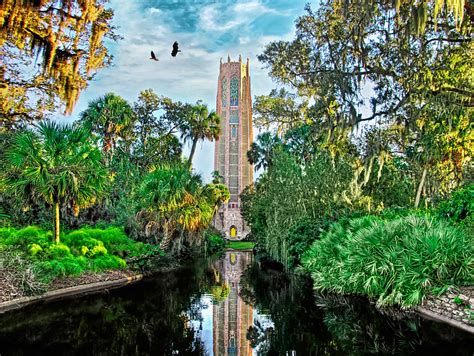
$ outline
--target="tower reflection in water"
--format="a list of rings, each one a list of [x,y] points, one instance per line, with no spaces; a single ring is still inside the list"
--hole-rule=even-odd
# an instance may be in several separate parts
[[[253,255],[251,251],[229,251],[225,251],[225,257],[215,262],[215,267],[220,276],[221,282],[228,287],[229,293],[226,299],[221,301],[215,301],[213,308],[213,353],[220,356],[231,355],[236,355],[243,356],[252,355],[252,350],[250,343],[247,339],[247,331],[253,323],[253,309],[251,305],[246,305],[239,295],[240,287],[240,277],[247,267],[252,261]]]

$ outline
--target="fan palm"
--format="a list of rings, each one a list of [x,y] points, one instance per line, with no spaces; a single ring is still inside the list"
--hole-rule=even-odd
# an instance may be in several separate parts
[[[229,199],[229,193],[227,187],[223,185],[211,185],[202,186],[201,177],[191,172],[188,166],[181,164],[177,165],[163,165],[146,176],[140,193],[144,198],[145,214],[148,218],[147,230],[162,230],[163,236],[159,247],[165,251],[169,246],[177,229],[194,236],[209,226],[216,210],[221,203]]]
[[[218,139],[220,131],[219,125],[220,121],[220,117],[214,112],[209,113],[207,106],[199,102],[190,108],[190,112],[188,117],[181,126],[182,136],[185,142],[191,141],[191,151],[188,160],[188,164],[190,167],[198,141],[207,139],[211,141]]]
[[[265,170],[272,164],[272,160],[276,149],[281,145],[281,141],[278,137],[273,135],[269,132],[265,132],[257,136],[257,142],[252,142],[250,149],[247,153],[247,157],[249,162],[255,166],[255,170],[259,170],[261,167]]]
[[[14,138],[13,143],[7,152],[7,159],[11,169],[6,179],[8,187],[24,196],[42,199],[47,203],[52,205],[54,214],[54,241],[59,243],[60,233],[60,208],[67,203],[71,204],[76,216],[81,208],[92,205],[105,189],[107,178],[107,172],[101,162],[101,153],[91,141],[89,132],[81,127],[62,126],[53,122],[46,121],[39,124],[37,131],[27,131],[19,134]]]
[[[159,246],[164,250],[166,250],[172,239],[178,218],[177,213],[181,209],[193,199],[193,194],[198,191],[201,184],[201,176],[191,173],[188,167],[181,165],[162,165],[145,177],[142,187],[141,193],[144,198],[144,205],[146,210],[153,218],[147,224],[148,227],[153,226],[158,226],[162,228],[163,232],[163,237]]]
[[[104,96],[90,102],[86,110],[81,113],[79,123],[83,125],[100,136],[103,142],[103,150],[105,154],[115,147],[117,139],[126,137],[132,126],[133,122],[133,111],[131,107],[125,99],[112,93],[107,93]]]
[[[209,203],[213,208],[213,212],[216,213],[220,206],[225,203],[230,199],[230,193],[227,186],[223,184],[209,184],[204,187],[204,195],[206,196]]]

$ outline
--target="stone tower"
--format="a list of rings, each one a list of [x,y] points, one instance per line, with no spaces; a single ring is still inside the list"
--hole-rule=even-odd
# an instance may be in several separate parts
[[[253,182],[253,166],[248,162],[247,153],[253,140],[252,117],[252,107],[249,68],[249,59],[244,64],[240,55],[238,62],[232,62],[228,56],[227,64],[220,62],[220,71],[218,79],[216,106],[216,112],[222,117],[220,136],[215,145],[214,170],[219,172],[230,191],[230,199],[227,205],[221,207],[214,221],[214,226],[226,237],[232,239],[242,239],[248,234],[249,230],[245,224],[240,213],[240,201],[239,196],[245,187]]]

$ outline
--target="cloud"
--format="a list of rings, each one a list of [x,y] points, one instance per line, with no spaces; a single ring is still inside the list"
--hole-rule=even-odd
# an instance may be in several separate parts
[[[209,31],[222,32],[228,31],[235,28],[238,31],[242,31],[241,27],[245,25],[247,26],[257,19],[259,17],[268,14],[283,15],[283,14],[264,5],[259,1],[249,1],[251,2],[238,3],[231,6],[223,6],[220,4],[215,4],[204,7],[201,11],[199,27],[202,31],[209,32]]]
[[[81,95],[72,117],[68,121],[77,118],[80,112],[86,108],[89,101],[103,95],[107,92],[114,92],[131,102],[135,101],[140,91],[151,87],[158,95],[164,95],[183,102],[195,102],[201,98],[211,109],[215,108],[219,60],[230,55],[232,60],[237,60],[240,53],[243,59],[250,58],[250,69],[252,80],[252,95],[267,95],[275,85],[267,75],[267,71],[257,59],[257,55],[263,52],[264,46],[271,41],[294,38],[294,20],[303,10],[305,0],[297,0],[290,6],[288,1],[264,1],[256,0],[242,2],[228,1],[192,1],[166,0],[130,1],[112,0],[111,5],[115,11],[114,24],[119,27],[117,32],[125,38],[110,46],[114,59],[114,65],[98,72],[95,78]],[[205,142],[198,147],[194,163],[196,170],[209,180],[213,167],[213,153],[214,143]],[[178,41],[182,50],[175,59],[170,56],[173,41]],[[151,49],[158,56],[159,62],[149,60]],[[276,29],[283,33],[275,33]]]

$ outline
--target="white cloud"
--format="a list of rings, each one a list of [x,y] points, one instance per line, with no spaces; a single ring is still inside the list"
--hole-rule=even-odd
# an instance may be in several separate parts
[[[148,9],[148,12],[152,14],[159,14],[163,12],[161,10],[157,8],[152,7]]]
[[[241,53],[243,60],[250,57],[250,69],[252,80],[252,96],[268,94],[275,85],[267,75],[267,71],[257,59],[257,55],[263,52],[264,46],[271,41],[294,38],[294,30],[282,37],[256,35],[249,31],[243,33],[241,29],[265,13],[276,12],[258,1],[253,1],[227,6],[225,19],[216,4],[202,7],[194,31],[174,31],[172,25],[172,21],[167,21],[170,13],[157,7],[145,9],[140,5],[141,1],[128,1],[112,0],[112,6],[115,11],[115,23],[119,28],[118,32],[125,37],[112,47],[115,62],[112,67],[99,71],[96,78],[82,94],[71,118],[77,118],[80,112],[86,108],[89,101],[111,91],[120,95],[131,102],[135,101],[140,91],[151,87],[158,95],[164,95],[183,102],[195,102],[201,98],[211,109],[215,109],[216,92],[220,58],[226,58],[229,53],[232,60],[236,60]],[[208,180],[213,169],[213,161],[214,143],[205,142],[197,148],[194,164],[195,169]],[[232,43],[224,41],[216,48],[217,39],[228,30],[234,30],[239,34]],[[173,41],[178,41],[182,50],[175,59],[170,56]],[[159,62],[149,60],[151,49],[158,56]],[[218,24],[219,15],[225,20],[223,25]]]
[[[200,17],[200,28],[204,31],[217,31],[224,32],[251,22],[260,16],[267,13],[277,13],[276,11],[265,6],[259,1],[249,1],[251,2],[238,3],[225,9],[225,12],[219,11],[222,7],[217,4],[207,6],[202,9]],[[226,17],[231,18],[227,21],[223,21],[221,20]]]

